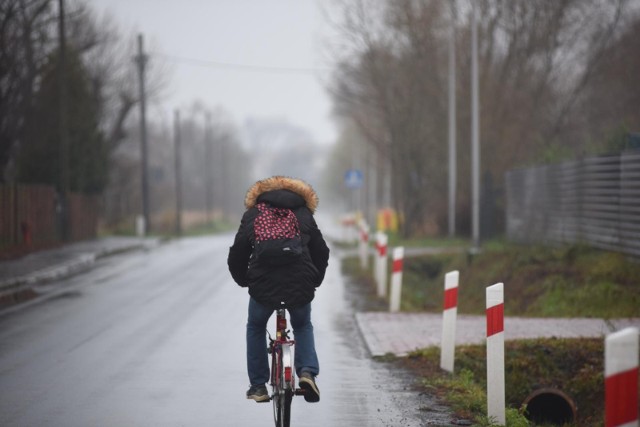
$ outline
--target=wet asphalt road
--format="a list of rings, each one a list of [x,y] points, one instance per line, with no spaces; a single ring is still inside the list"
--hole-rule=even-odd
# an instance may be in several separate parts
[[[110,257],[100,261],[92,271],[48,286],[51,290],[47,300],[0,315],[0,426],[273,426],[271,404],[248,402],[244,396],[247,386],[244,334],[248,297],[245,290],[235,286],[227,272],[226,255],[233,235],[177,240],[150,251]],[[322,400],[317,404],[308,404],[300,397],[293,398],[292,426],[405,426],[444,425],[449,416],[426,415],[424,407],[434,405],[428,398],[408,389],[406,374],[370,359],[356,326],[340,273],[339,261],[333,257],[325,281],[318,291],[312,314],[321,369],[318,379]]]

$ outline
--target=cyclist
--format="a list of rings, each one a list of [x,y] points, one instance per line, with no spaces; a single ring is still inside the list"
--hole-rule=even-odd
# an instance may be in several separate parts
[[[242,287],[247,287],[250,296],[246,331],[247,351],[247,367],[250,384],[246,397],[257,402],[268,401],[269,395],[265,385],[270,377],[265,331],[268,321],[274,310],[284,304],[289,312],[296,343],[295,364],[300,386],[305,390],[304,397],[307,402],[316,402],[320,400],[320,393],[315,378],[319,372],[319,365],[314,342],[313,326],[311,320],[311,302],[315,295],[315,289],[322,283],[328,263],[329,250],[313,216],[318,204],[318,196],[309,184],[299,179],[281,176],[274,176],[257,182],[251,186],[245,197],[245,211],[233,244],[229,250],[228,267],[235,282]],[[299,255],[284,263],[270,263],[261,256],[256,256],[256,220],[264,211],[276,208],[280,212],[289,210],[295,214],[301,245]],[[260,227],[272,222],[259,220]]]

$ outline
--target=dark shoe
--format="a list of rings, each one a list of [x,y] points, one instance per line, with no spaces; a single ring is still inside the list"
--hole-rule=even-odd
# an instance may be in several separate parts
[[[262,385],[251,385],[249,389],[246,394],[247,399],[251,399],[257,402],[265,402],[270,400],[270,398],[266,387],[263,383]]]
[[[313,376],[307,372],[303,372],[300,377],[299,382],[300,386],[304,391],[304,399],[308,402],[318,402],[320,399],[320,393]]]

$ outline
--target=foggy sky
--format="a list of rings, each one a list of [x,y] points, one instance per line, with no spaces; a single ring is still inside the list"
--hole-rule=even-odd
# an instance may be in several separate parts
[[[331,37],[335,36],[325,18],[319,0],[280,0],[276,1],[254,0],[90,0],[89,3],[99,15],[110,14],[126,34],[143,33],[152,60],[164,61],[170,73],[166,94],[160,102],[150,106],[150,114],[170,117],[173,109],[187,106],[197,99],[212,107],[223,106],[240,126],[251,118],[283,119],[294,125],[307,129],[315,140],[322,143],[334,142],[336,132],[330,117],[331,104],[324,87],[330,76],[332,53]]]

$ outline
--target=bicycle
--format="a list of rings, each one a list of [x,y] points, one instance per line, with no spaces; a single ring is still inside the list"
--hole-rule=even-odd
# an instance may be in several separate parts
[[[267,330],[269,337],[269,344],[268,351],[271,356],[271,373],[270,384],[272,388],[271,400],[273,401],[274,419],[276,427],[290,427],[291,403],[294,395],[303,395],[305,391],[300,388],[296,388],[295,370],[294,361],[294,349],[295,341],[290,339],[287,327],[286,311],[283,307],[276,310],[276,336],[274,340]]]

